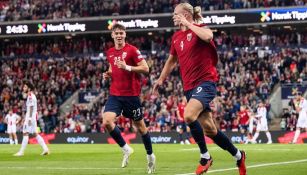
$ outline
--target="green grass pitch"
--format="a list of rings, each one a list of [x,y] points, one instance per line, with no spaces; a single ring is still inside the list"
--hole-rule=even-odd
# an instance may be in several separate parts
[[[143,144],[135,144],[131,145],[135,151],[130,160],[128,167],[120,169],[122,156],[121,151],[117,145],[99,144],[89,144],[87,145],[75,144],[69,145],[53,144],[49,146],[52,153],[48,156],[40,156],[41,150],[40,145],[28,145],[24,157],[15,157],[11,156],[20,149],[20,145],[15,146],[7,145],[0,145],[0,175],[127,175],[125,174],[137,175],[146,174],[146,158]],[[256,145],[236,145],[241,149],[245,150],[247,154],[248,175],[307,175],[307,144],[295,145],[289,145],[273,144],[271,145],[260,144]],[[199,153],[196,145],[155,144],[153,146],[157,159],[156,175],[186,175],[193,174],[199,160]],[[220,175],[237,175],[238,171],[235,168],[235,160],[226,151],[222,150],[215,145],[209,145],[208,148],[214,160],[213,165],[207,174]]]

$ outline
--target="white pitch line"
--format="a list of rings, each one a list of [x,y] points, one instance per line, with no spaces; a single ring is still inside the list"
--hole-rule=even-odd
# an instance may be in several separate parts
[[[0,168],[15,169],[25,169],[32,168],[30,169],[48,170],[119,170],[124,168],[112,168],[104,167],[106,168],[100,167],[102,168],[92,167],[86,167],[82,168],[78,167],[28,167],[22,166],[24,167],[19,166],[1,167],[0,165]],[[247,168],[254,168],[261,167],[278,165],[289,164],[305,162],[307,162],[307,159],[304,159],[300,160],[291,161],[283,162],[279,162],[262,164],[247,166]],[[222,172],[226,171],[237,170],[237,168],[228,168],[226,169],[220,169],[214,170],[210,170],[206,173]],[[194,175],[194,173],[186,173],[184,174],[175,174],[178,175]],[[143,168],[128,168],[131,169],[145,169]]]
[[[247,166],[248,170],[250,168],[255,168],[269,166],[281,165],[286,164],[291,164],[296,163],[307,162],[307,159],[303,159],[301,160],[290,161],[284,162],[280,162],[270,163],[262,164]],[[237,170],[237,168],[228,168],[226,169],[220,169],[214,170],[210,170],[206,173],[222,172],[226,171]],[[174,174],[177,175],[195,175],[195,173],[186,173],[184,174]]]
[[[18,166],[14,167],[10,166],[11,167],[0,167],[2,170],[2,168],[13,169],[29,169],[27,168],[42,170],[114,170],[125,169],[123,168],[111,168],[105,167],[107,168],[100,167],[102,168],[90,167],[86,168],[85,166],[85,168],[75,167],[24,167],[26,166],[22,167]],[[145,169],[143,168],[128,168],[131,169]]]
[[[283,148],[271,149],[255,148],[246,148],[243,150],[252,151],[289,151],[294,149]],[[199,151],[199,148],[188,148],[186,149],[180,149],[183,151]],[[219,150],[222,148],[214,147],[213,148],[209,148],[210,151]]]

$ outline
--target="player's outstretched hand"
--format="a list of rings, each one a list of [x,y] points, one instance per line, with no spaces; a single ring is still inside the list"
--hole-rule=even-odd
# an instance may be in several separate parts
[[[107,71],[108,72],[104,72],[103,75],[103,79],[106,80],[110,78],[111,76],[111,72]]]
[[[152,90],[151,89],[151,94],[158,94],[158,89],[161,85],[162,87],[163,81],[159,79],[154,83]]]

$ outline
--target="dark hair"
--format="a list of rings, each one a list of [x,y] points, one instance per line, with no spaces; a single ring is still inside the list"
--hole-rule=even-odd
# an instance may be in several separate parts
[[[26,80],[22,83],[25,85],[27,85],[27,86],[29,89],[34,90],[34,86],[30,81]]]
[[[125,32],[126,28],[124,25],[117,23],[113,25],[112,30],[113,31],[117,30],[115,29],[124,30]]]

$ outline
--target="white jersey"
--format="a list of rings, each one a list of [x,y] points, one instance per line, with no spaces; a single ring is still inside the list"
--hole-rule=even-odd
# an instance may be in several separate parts
[[[7,122],[8,127],[12,126],[16,126],[17,121],[19,118],[19,117],[16,113],[12,113],[12,115],[8,114],[6,115],[5,119]]]
[[[13,113],[11,115],[9,114],[6,115],[5,119],[7,122],[7,133],[16,133],[16,127],[17,121],[19,118],[19,116],[17,114]]]
[[[35,94],[31,92],[29,93],[28,94],[26,104],[26,114],[25,121],[27,121],[31,120],[32,122],[36,122],[37,120],[37,99],[35,95],[33,95]],[[30,117],[30,108],[33,107],[32,115]]]
[[[266,131],[268,130],[267,121],[267,116],[266,118],[267,112],[266,107],[258,107],[257,109],[257,113],[256,117],[258,118],[257,126],[257,130],[260,131]]]
[[[28,133],[32,134],[37,133],[37,129],[36,131],[37,125],[37,101],[36,96],[32,93],[28,93],[28,95],[26,103],[26,115],[23,127],[23,133]],[[32,115],[30,115],[30,108],[33,107]]]
[[[299,117],[297,123],[297,127],[302,128],[307,128],[307,100],[303,98],[300,100],[299,107],[301,109],[299,113]]]

